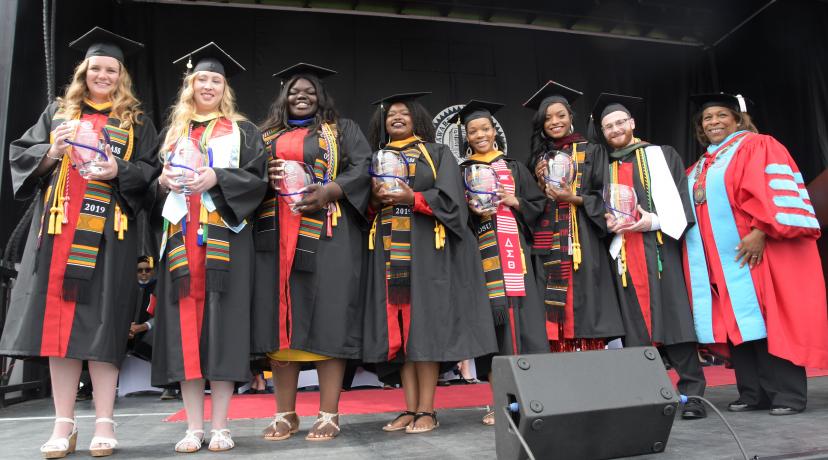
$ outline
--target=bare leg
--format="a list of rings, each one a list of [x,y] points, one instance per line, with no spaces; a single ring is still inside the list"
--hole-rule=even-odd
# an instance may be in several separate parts
[[[315,363],[319,380],[320,388],[320,418],[315,422],[306,439],[321,439],[323,440],[332,439],[339,434],[339,417],[336,415],[331,417],[331,424],[321,421],[323,416],[322,412],[333,414],[338,414],[338,406],[342,385],[346,362],[342,359],[328,359],[330,360],[319,361]]]
[[[212,429],[222,429],[227,428],[227,418],[230,402],[234,392],[235,387],[234,382],[224,381],[211,381],[210,385],[211,389],[212,410],[211,421]]]
[[[187,414],[188,430],[203,430],[204,420],[204,397],[205,379],[195,379],[180,382],[181,393],[185,409]]]
[[[77,394],[79,381],[82,368],[82,361],[74,359],[50,357],[49,362],[54,405],[56,417],[74,418],[75,399]],[[54,426],[50,439],[68,437],[72,430],[72,425],[64,422],[57,422]]]
[[[413,412],[417,411],[419,395],[419,390],[417,376],[417,368],[415,362],[405,362],[400,371],[401,378],[406,404],[406,411]],[[397,428],[407,426],[413,419],[413,415],[404,415],[398,417],[386,426]]]
[[[114,365],[110,363],[93,361],[89,361],[88,364],[93,390],[93,399],[95,408],[96,418],[113,418],[114,406],[119,369]],[[115,438],[114,425],[109,423],[95,423],[95,436],[99,436],[109,438]]]
[[[328,359],[330,360],[319,361],[315,363],[318,375],[320,387],[320,410],[332,413],[337,413],[339,400],[342,388],[342,383],[345,370],[345,360],[341,359]]]
[[[434,412],[434,399],[439,373],[439,363],[435,362],[415,362],[417,376],[419,397],[417,407],[417,412]],[[434,420],[430,417],[420,417],[414,425],[418,428],[425,428],[434,425]]]
[[[277,409],[278,412],[288,412],[295,411],[295,406],[297,389],[300,366],[298,362],[277,362],[275,361],[271,363],[271,369],[273,373],[274,383],[275,389],[274,394],[276,399]]]

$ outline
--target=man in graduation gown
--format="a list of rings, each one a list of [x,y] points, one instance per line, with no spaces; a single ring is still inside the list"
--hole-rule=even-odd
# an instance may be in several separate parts
[[[605,194],[609,211],[606,216],[608,229],[615,233],[610,250],[625,330],[624,347],[657,345],[679,375],[678,389],[682,395],[703,396],[706,382],[698,356],[694,325],[682,268],[680,240],[688,224],[692,225],[694,220],[681,159],[673,147],[652,145],[634,136],[635,121],[628,107],[641,102],[640,98],[603,93],[599,97],[592,114],[597,136],[609,145],[610,174],[608,184],[618,184],[634,188],[637,199],[637,209],[632,216],[622,216],[613,195]],[[683,408],[682,417],[686,419],[705,418],[706,411],[699,401],[691,400]],[[629,223],[622,223],[619,217],[628,217]]]

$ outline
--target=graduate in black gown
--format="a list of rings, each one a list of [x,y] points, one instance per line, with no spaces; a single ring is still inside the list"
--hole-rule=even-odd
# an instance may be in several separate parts
[[[528,163],[548,199],[540,217],[536,222],[532,252],[536,262],[538,284],[547,313],[547,332],[553,352],[604,349],[606,340],[623,336],[624,330],[614,286],[605,239],[607,234],[603,196],[603,187],[608,168],[606,147],[589,142],[574,129],[572,104],[582,93],[550,80],[523,105],[536,111],[532,121],[531,155]],[[559,154],[570,157],[577,167],[572,183],[555,184],[546,182],[547,156]]]
[[[0,342],[0,354],[21,357],[49,357],[56,421],[51,439],[40,448],[44,456],[62,456],[75,449],[77,435],[74,419],[74,404],[83,361],[88,361],[93,384],[97,421],[90,449],[96,455],[110,455],[116,446],[112,416],[119,366],[123,358],[136,292],[123,287],[134,286],[138,236],[134,224],[152,173],[157,133],[151,120],[143,114],[124,63],[125,55],[140,50],[144,45],[96,27],[69,46],[86,53],[63,96],[46,107],[36,124],[10,145],[9,158],[15,199],[34,199],[36,205],[18,277],[11,294],[9,311]],[[97,163],[98,170],[84,179],[73,165],[72,148],[79,152],[84,148],[70,146],[80,123],[86,123],[104,140],[107,160]]]
[[[706,383],[697,352],[697,339],[683,271],[681,242],[685,229],[695,221],[681,158],[673,147],[653,145],[634,136],[636,122],[631,111],[642,102],[640,98],[605,93],[600,95],[593,109],[592,120],[596,139],[609,144],[610,173],[608,183],[633,187],[637,200],[638,215],[626,216],[630,222],[623,222],[610,213],[605,214],[608,230],[615,234],[610,251],[614,261],[614,272],[625,329],[624,347],[656,345],[679,374],[678,391],[687,396],[703,396]],[[699,402],[691,400],[683,408],[682,417],[686,419],[704,418],[707,412]],[[616,210],[620,207],[611,201],[608,206]]]
[[[386,431],[427,432],[439,426],[434,409],[434,396],[441,362],[454,362],[491,353],[496,349],[490,308],[485,294],[476,239],[467,224],[468,217],[458,165],[448,146],[434,142],[435,131],[428,111],[415,99],[429,93],[404,93],[380,99],[370,126],[371,145],[398,155],[390,155],[404,165],[399,171],[385,171],[374,161],[372,169],[373,178],[371,205],[367,213],[371,224],[368,239],[367,297],[365,319],[363,361],[375,363],[403,363],[400,371],[407,409],[382,428]]]
[[[176,105],[172,108],[159,150],[164,166],[158,179],[158,206],[162,203],[164,219],[158,275],[153,351],[152,380],[154,386],[166,386],[179,381],[188,423],[186,434],[175,446],[175,452],[193,452],[201,449],[204,436],[203,417],[205,380],[210,380],[212,406],[210,451],[224,451],[235,447],[227,423],[227,413],[236,382],[246,382],[249,377],[250,331],[254,257],[253,234],[250,218],[261,201],[266,189],[264,149],[258,129],[237,112],[232,90],[226,80],[245,69],[212,42],[176,60],[191,70],[184,77]],[[185,154],[188,150],[202,164],[188,162]]]
[[[269,161],[270,188],[256,215],[256,275],[254,299],[253,352],[268,354],[273,372],[277,410],[272,422],[263,431],[266,440],[285,440],[298,430],[299,419],[295,412],[296,392],[301,362],[314,362],[319,376],[320,390],[320,414],[305,439],[312,441],[328,441],[339,435],[338,403],[347,359],[360,358],[362,321],[364,306],[364,279],[362,272],[366,244],[364,213],[367,207],[370,193],[367,165],[371,153],[368,144],[356,123],[338,115],[321,79],[337,72],[302,62],[276,74],[284,82],[262,128]],[[285,168],[297,166],[297,161],[311,168],[315,182],[302,190],[281,190]]]
[[[461,168],[464,174],[472,165],[487,165],[495,171],[498,180],[497,205],[493,209],[481,210],[473,194],[469,204],[469,224],[476,236],[485,283],[479,289],[486,292],[493,318],[498,344],[498,355],[541,353],[549,351],[545,325],[545,312],[536,283],[535,272],[530,254],[532,239],[532,227],[542,211],[546,199],[525,165],[507,156],[499,150],[492,116],[503,104],[472,100],[461,109],[455,118],[465,126],[467,150]],[[493,354],[475,359],[478,377],[491,381],[491,365]],[[485,414],[482,423],[494,426],[494,411]],[[462,131],[458,125],[458,137]]]

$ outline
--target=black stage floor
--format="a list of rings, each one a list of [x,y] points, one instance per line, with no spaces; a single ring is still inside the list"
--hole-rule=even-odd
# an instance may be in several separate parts
[[[304,436],[313,419],[303,416],[301,432],[287,441],[269,442],[259,439],[259,432],[267,424],[267,420],[235,420],[230,423],[238,447],[227,453],[200,452],[193,458],[242,458],[246,459],[289,458],[300,460],[323,458],[349,459],[420,458],[449,459],[495,459],[494,430],[479,423],[485,407],[439,411],[440,427],[433,432],[425,434],[385,433],[379,428],[396,414],[355,415],[342,417],[342,433],[334,442],[305,442]],[[766,412],[724,413],[741,438],[750,456],[768,459],[797,458],[828,458],[828,377],[809,378],[809,408],[802,414],[780,417],[770,416]],[[115,409],[120,447],[115,459],[154,459],[178,456],[172,449],[185,430],[185,424],[161,422],[164,417],[181,409],[181,401],[159,401],[157,395],[120,398]],[[711,411],[708,419],[693,421],[676,420],[665,453],[633,458],[659,460],[690,459],[742,459],[734,441],[720,420]],[[25,402],[0,410],[0,459],[39,458],[38,447],[50,434],[53,410],[50,399]],[[78,406],[79,432],[79,451],[68,458],[88,458],[87,447],[92,435],[94,415],[91,402],[79,402]],[[708,388],[707,397],[721,409],[737,396],[735,386]],[[537,459],[550,457],[536,451]]]

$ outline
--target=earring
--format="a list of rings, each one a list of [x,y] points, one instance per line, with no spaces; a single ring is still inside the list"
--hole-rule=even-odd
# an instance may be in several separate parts
[[[471,156],[473,152],[472,151],[472,150],[470,146],[466,148],[465,155],[467,157]]]
[[[569,134],[573,134],[574,132],[574,125],[571,124],[570,127]]]
[[[499,147],[496,140],[493,143],[493,150],[497,151],[498,149],[499,151]]]

